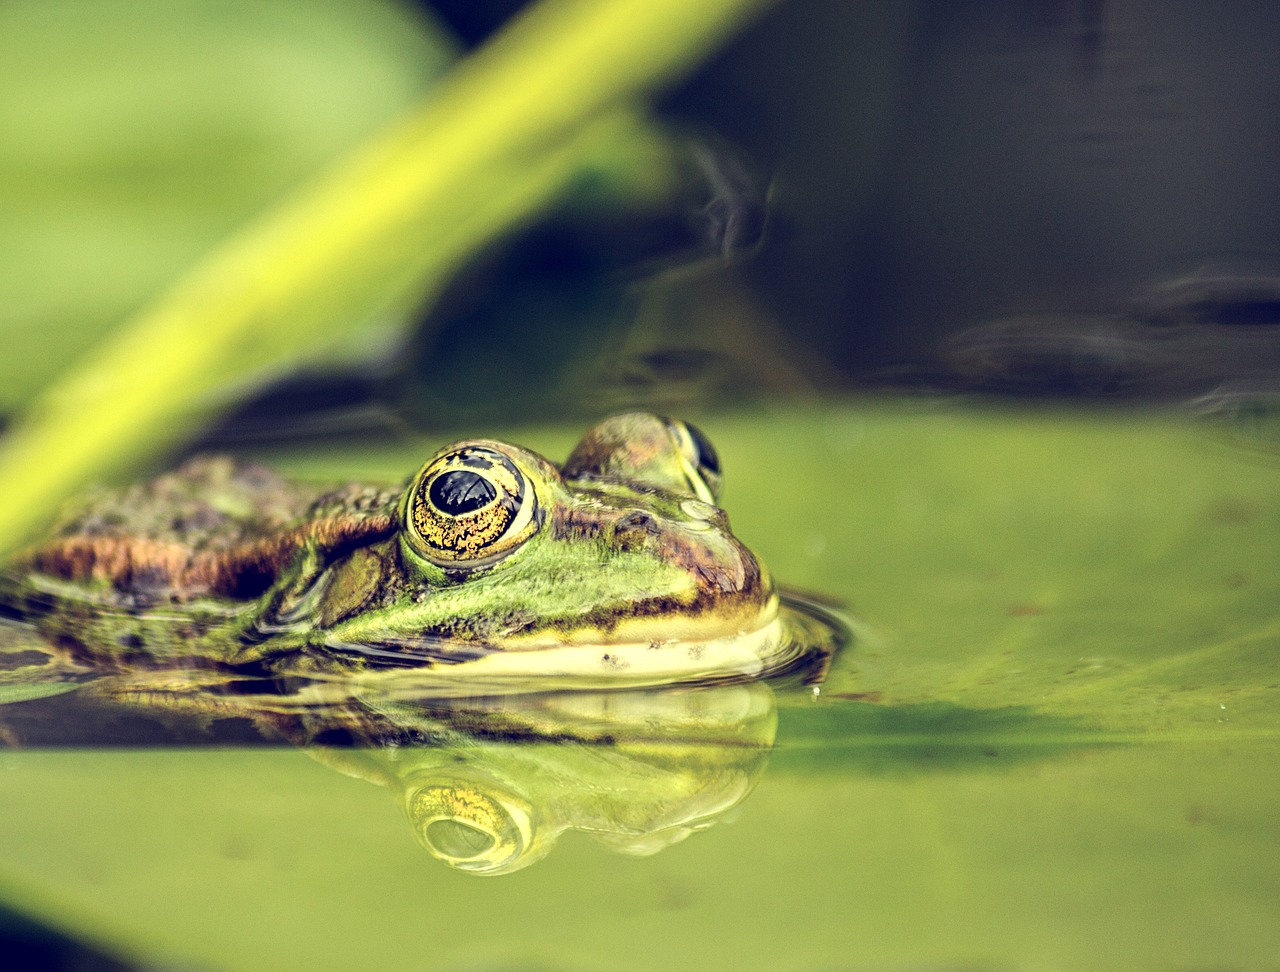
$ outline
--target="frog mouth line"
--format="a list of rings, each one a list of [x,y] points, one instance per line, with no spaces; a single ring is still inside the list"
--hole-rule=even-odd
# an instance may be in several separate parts
[[[437,638],[369,644],[329,641],[325,650],[364,663],[365,669],[353,678],[393,686],[398,690],[449,695],[621,687],[635,688],[671,684],[700,684],[778,676],[803,671],[806,685],[821,680],[832,657],[853,640],[849,622],[838,609],[792,591],[780,595],[780,610],[757,628],[704,638],[556,644],[519,650],[493,645],[466,644]],[[349,670],[333,676],[344,680],[354,677]]]
[[[703,639],[622,642],[602,644],[573,643],[521,650],[453,643],[439,639],[423,639],[413,644],[356,644],[328,641],[323,647],[336,654],[359,657],[372,667],[356,677],[422,682],[423,687],[452,681],[470,695],[481,685],[503,688],[536,684],[541,687],[598,688],[623,684],[634,687],[683,682],[696,682],[762,677],[790,668],[803,653],[803,647],[787,636],[785,620],[777,615],[756,630]]]

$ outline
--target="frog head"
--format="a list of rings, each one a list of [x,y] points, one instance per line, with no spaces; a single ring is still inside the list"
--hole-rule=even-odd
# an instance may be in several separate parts
[[[360,550],[330,572],[314,638],[331,651],[362,656],[370,661],[467,672],[470,685],[485,678],[542,677],[585,684],[651,684],[723,674],[758,675],[776,654],[781,639],[777,598],[765,567],[731,532],[726,514],[717,506],[722,478],[716,453],[700,430],[686,423],[639,412],[609,418],[589,430],[561,468],[528,449],[489,439],[455,441],[432,456],[411,479],[400,502],[398,534],[382,548]]]

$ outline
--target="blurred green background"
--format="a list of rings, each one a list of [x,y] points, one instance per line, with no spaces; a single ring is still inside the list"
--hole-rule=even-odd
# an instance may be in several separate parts
[[[375,288],[281,359],[247,342],[206,391],[207,404],[241,399],[301,370],[306,376],[259,404],[274,432],[367,423],[369,403],[424,429],[507,415],[586,413],[631,404],[677,407],[853,387],[1147,395],[1187,399],[1242,380],[1249,392],[1274,392],[1280,307],[1277,255],[1280,76],[1267,43],[1280,29],[1274,5],[1241,1],[1225,17],[1189,1],[1154,9],[1121,0],[1064,3],[795,0],[725,5],[721,26],[665,66],[633,43],[638,73],[612,96],[637,107],[656,94],[656,115],[592,162],[583,151],[543,202],[507,214],[431,271],[412,270],[412,240],[381,239],[384,281],[408,267],[390,306]],[[8,3],[0,13],[0,114],[7,136],[0,148],[0,329],[8,350],[0,362],[0,411],[13,418],[106,333],[145,308],[222,243],[410,111],[457,59],[479,49],[528,5],[511,0],[409,4],[328,0],[311,4],[79,2]],[[531,31],[506,80],[560,58]],[[588,75],[557,82],[528,102],[555,117],[557,93],[591,87]],[[509,147],[502,185],[532,164]],[[490,196],[478,173],[468,191]]]
[[[315,4],[64,2],[6,4],[0,14],[0,116],[6,136],[0,155],[0,181],[3,329],[7,352],[0,363],[0,405],[10,417],[80,354],[220,241],[335,157],[388,124],[442,74],[454,55],[445,34],[415,11],[381,3],[319,2]]]

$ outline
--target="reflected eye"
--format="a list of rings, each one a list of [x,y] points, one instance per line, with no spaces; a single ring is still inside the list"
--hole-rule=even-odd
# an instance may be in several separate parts
[[[720,494],[723,480],[717,453],[703,432],[691,423],[668,418],[666,423],[676,444],[682,467],[696,496],[705,502],[715,503]]]
[[[513,551],[536,531],[539,523],[537,498],[526,476],[512,460],[491,447],[475,446],[454,449],[435,458],[423,469],[410,490],[406,506],[407,536],[414,550],[436,565],[471,568],[488,565]]]
[[[537,857],[532,855],[534,836],[533,823],[529,808],[522,801],[491,788],[482,789],[468,782],[441,782],[424,786],[409,795],[406,809],[420,841],[428,851],[451,867],[480,874],[496,874],[518,869]]]

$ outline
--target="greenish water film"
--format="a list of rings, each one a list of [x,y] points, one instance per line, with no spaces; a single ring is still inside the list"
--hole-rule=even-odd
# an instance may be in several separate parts
[[[846,601],[857,633],[818,691],[792,681],[717,707],[687,701],[623,713],[629,740],[475,740],[451,751],[445,734],[389,752],[251,745],[15,749],[4,753],[0,811],[9,835],[0,862],[0,888],[9,907],[132,961],[226,969],[392,967],[430,968],[1269,969],[1280,966],[1280,821],[1277,594],[1280,582],[1280,481],[1270,452],[1237,448],[1214,428],[1163,412],[988,408],[873,399],[694,417],[720,449],[733,528],[785,583]],[[526,868],[481,878],[450,867],[426,852],[399,796],[444,751],[469,781],[485,770],[522,793],[531,819],[574,821]],[[328,478],[401,476],[435,445],[275,457],[286,471]],[[493,433],[560,457],[579,429],[493,429]],[[436,831],[455,850],[482,837]],[[696,724],[696,754],[677,750]]]

